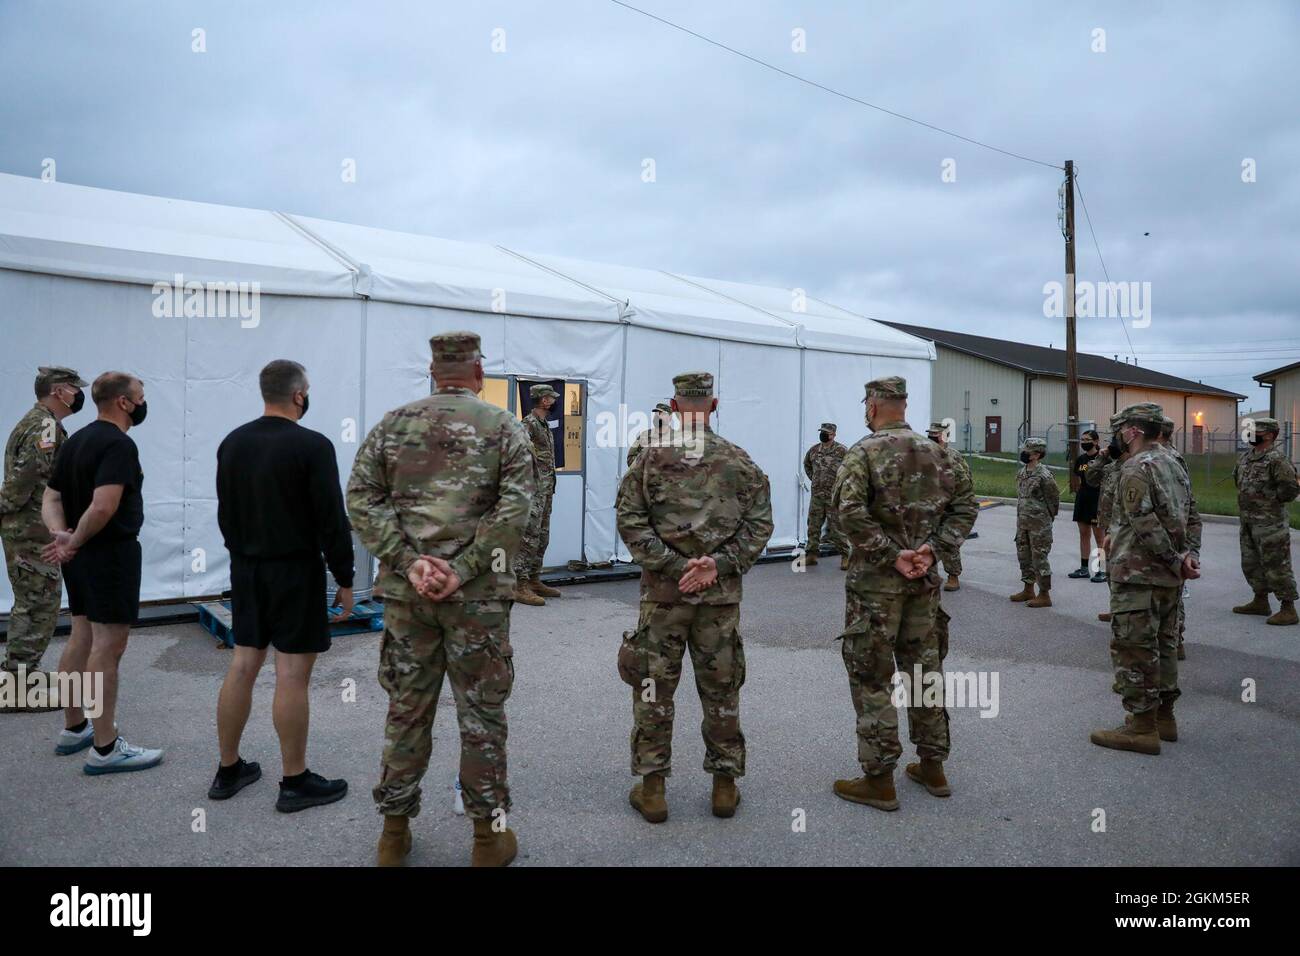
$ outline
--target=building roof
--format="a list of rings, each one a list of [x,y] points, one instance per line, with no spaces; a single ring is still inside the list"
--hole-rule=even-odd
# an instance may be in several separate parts
[[[1066,352],[1061,350],[958,332],[879,320],[894,328],[931,341],[939,345],[1028,373],[1064,378],[1066,374]],[[1077,356],[1077,372],[1079,379],[1117,385],[1151,388],[1243,400],[1244,395],[1101,356],[1080,352]]]
[[[1286,373],[1300,369],[1300,361],[1289,365],[1253,376],[1254,380],[1260,382],[1270,381]]]

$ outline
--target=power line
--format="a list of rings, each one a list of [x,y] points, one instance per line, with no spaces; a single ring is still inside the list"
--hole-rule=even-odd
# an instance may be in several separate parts
[[[1075,190],[1077,190],[1089,229],[1108,287],[1111,281],[1100,248],[1081,187],[1077,173],[1074,178]],[[1122,317],[1117,316],[1129,347],[1129,351],[1136,363],[1136,356],[1128,329]]]
[[[673,22],[620,0],[609,0],[614,4],[687,34],[744,59],[790,78],[838,97],[980,147],[1028,162],[1055,169],[1063,169],[1060,165],[1036,159],[980,141],[869,102],[794,73]]]

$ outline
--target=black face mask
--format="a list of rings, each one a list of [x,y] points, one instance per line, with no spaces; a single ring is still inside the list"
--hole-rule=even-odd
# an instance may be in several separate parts
[[[1090,442],[1086,442],[1081,444],[1082,450],[1086,452],[1092,452],[1096,447],[1094,443]]]
[[[1028,464],[1030,461],[1030,452],[1022,451],[1019,456],[1022,463]]]
[[[1108,452],[1111,458],[1119,458],[1124,452],[1124,448],[1118,433],[1114,433],[1108,446]]]
[[[79,390],[76,394],[72,402],[69,407],[70,413],[74,414],[78,412],[84,407],[85,399],[84,391]]]
[[[306,415],[309,407],[309,395],[304,392],[303,401],[301,408],[301,413],[299,417],[299,420]]]
[[[135,404],[130,414],[130,420],[133,426],[139,426],[145,421],[148,409],[145,400]]]
[[[831,436],[828,432],[824,431],[820,431],[819,434],[820,441],[824,443],[829,441]]]

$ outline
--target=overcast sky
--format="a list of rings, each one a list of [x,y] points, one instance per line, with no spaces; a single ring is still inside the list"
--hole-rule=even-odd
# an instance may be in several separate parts
[[[1063,278],[1063,244],[1056,220],[1060,171],[976,147],[801,84],[605,0],[445,2],[27,2],[0,0],[0,171],[37,177],[50,156],[63,182],[294,213],[595,260],[794,288],[878,318],[1063,346],[1064,322],[1043,315],[1043,283]],[[1151,283],[1150,326],[1126,329],[1139,363],[1248,395],[1242,410],[1268,404],[1250,376],[1300,359],[1300,105],[1300,3],[919,3],[633,0],[636,6],[836,90],[1054,165],[1073,158],[1111,280]],[[1080,318],[1080,348],[1109,355],[1129,353],[1124,321]],[[1079,279],[1103,279],[1080,208]],[[356,161],[356,182],[341,181],[345,159]],[[654,159],[656,182],[642,181],[645,159]],[[1256,182],[1242,182],[1245,160],[1254,160]],[[955,160],[956,181],[943,182],[944,161]],[[795,29],[804,31],[806,52],[793,51]],[[202,29],[206,52],[193,52],[195,29]]]

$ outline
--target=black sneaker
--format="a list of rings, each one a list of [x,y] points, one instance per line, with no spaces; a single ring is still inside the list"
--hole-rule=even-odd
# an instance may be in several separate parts
[[[1066,576],[1073,579],[1088,578],[1092,575],[1086,564],[1077,569]]]
[[[222,776],[219,771],[208,791],[208,798],[214,800],[224,800],[232,797],[245,787],[259,780],[262,776],[260,766],[257,762],[250,762],[242,761],[237,775],[224,782]]]
[[[1102,571],[1099,571],[1091,576],[1091,583],[1108,583],[1108,576],[1106,572]]]
[[[276,810],[285,813],[290,813],[335,802],[346,796],[348,786],[346,781],[341,779],[328,780],[315,773],[308,771],[304,780],[295,786],[287,787],[281,783],[279,796],[276,805]]]

